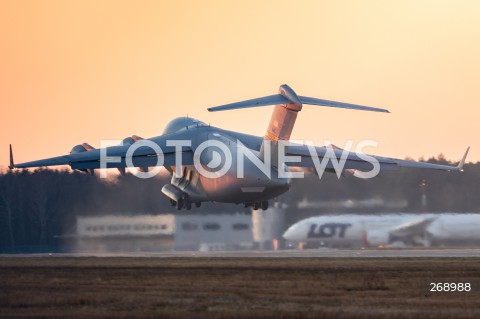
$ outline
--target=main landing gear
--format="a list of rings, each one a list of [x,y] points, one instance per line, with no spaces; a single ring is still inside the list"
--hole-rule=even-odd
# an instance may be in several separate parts
[[[261,202],[245,203],[245,207],[251,207],[254,209],[252,210],[257,210],[261,208],[263,210],[267,210],[269,206],[269,205],[268,201],[263,201]]]
[[[181,198],[177,201],[173,201],[175,200],[170,199],[170,202],[171,206],[176,206],[177,208],[177,210],[181,210],[184,208],[187,210],[191,210],[192,206],[192,202],[187,198]],[[195,202],[195,207],[199,208],[201,206],[201,202]]]

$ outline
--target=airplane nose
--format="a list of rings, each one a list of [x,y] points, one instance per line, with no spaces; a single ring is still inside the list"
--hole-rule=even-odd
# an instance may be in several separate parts
[[[283,238],[289,241],[297,241],[298,239],[297,233],[296,230],[296,225],[293,225],[288,228],[283,235]]]

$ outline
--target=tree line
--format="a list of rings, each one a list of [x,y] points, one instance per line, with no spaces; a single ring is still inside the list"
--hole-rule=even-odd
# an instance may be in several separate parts
[[[33,171],[21,170],[0,172],[0,251],[11,251],[21,247],[54,247],[58,244],[56,236],[73,233],[77,216],[85,216],[115,214],[143,214],[178,213],[161,192],[162,186],[170,181],[168,176],[160,176],[149,179],[140,179],[130,174],[103,179],[80,172],[68,170],[37,169]],[[288,205],[287,220],[292,221],[315,214],[350,211],[349,207],[329,208],[319,208],[312,211],[300,212],[297,205],[300,201],[320,202],[325,201],[360,200],[375,198],[382,198],[385,202],[403,200],[408,204],[403,211],[454,212],[480,212],[480,162],[465,165],[463,173],[412,169],[402,169],[398,171],[383,171],[376,178],[364,180],[347,174],[338,180],[335,174],[326,174],[320,179],[315,175],[307,175],[305,179],[293,180],[290,191],[280,196],[278,200]],[[237,207],[231,204],[204,203],[201,208],[193,209],[189,213],[216,213],[236,211],[249,211],[241,206]],[[440,156],[427,161],[445,164],[452,164]],[[422,193],[428,198],[425,208],[422,202]],[[422,181],[426,181],[426,187],[421,187]],[[384,211],[389,209],[379,207],[375,208]],[[361,213],[373,213],[367,209]]]

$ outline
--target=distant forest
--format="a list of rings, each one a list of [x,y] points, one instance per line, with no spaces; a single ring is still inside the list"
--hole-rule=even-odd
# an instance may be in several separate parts
[[[168,199],[161,193],[162,186],[170,180],[166,177],[159,177],[148,179],[140,179],[128,174],[106,180],[80,172],[68,170],[63,171],[43,169],[33,171],[23,170],[0,172],[0,251],[12,251],[19,247],[54,247],[57,243],[56,236],[73,233],[77,216],[116,214],[152,214],[177,213],[176,209],[170,206]],[[386,202],[402,201],[407,204],[402,211],[453,212],[480,212],[480,162],[465,165],[463,173],[412,169],[403,169],[396,171],[385,171],[375,178],[366,180],[347,175],[338,179],[335,174],[325,174],[320,181],[316,175],[309,175],[304,179],[293,180],[291,190],[276,199],[288,205],[286,220],[290,223],[308,216],[336,212],[360,212],[351,208],[320,208],[301,212],[297,205],[301,201],[311,202],[357,200],[380,198]],[[210,203],[204,203],[201,208],[192,208],[191,213],[217,213],[237,211],[249,211],[241,205]],[[442,155],[427,161],[436,163],[451,164]],[[374,209],[361,211],[361,213],[371,213],[377,211],[389,211],[388,207],[378,207]],[[426,207],[422,207],[422,191],[428,198]],[[421,188],[422,180],[426,181],[426,189]]]

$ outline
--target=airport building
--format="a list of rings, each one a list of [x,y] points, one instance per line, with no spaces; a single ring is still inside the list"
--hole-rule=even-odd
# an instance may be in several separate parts
[[[156,215],[120,216],[110,215],[112,216],[88,217],[77,217],[76,230],[76,234],[71,238],[75,239],[71,243],[76,251],[89,252],[158,251],[170,250],[173,245],[175,226],[175,220],[174,215]]]
[[[197,250],[204,251],[243,250],[252,248],[254,244],[252,233],[252,220],[250,214],[240,213],[234,214],[208,215],[186,215],[180,214],[175,217],[174,249],[178,251],[186,251],[184,250],[195,251]]]
[[[95,217],[89,216],[81,216],[77,217],[75,232],[68,236],[62,236],[69,250],[84,252],[144,252],[167,251],[215,251],[261,249],[276,249],[282,241],[282,235],[285,228],[285,207],[276,203],[266,211],[260,210],[218,214],[148,214],[125,216],[112,215]]]
[[[73,245],[73,250],[83,252],[147,252],[180,250],[198,251],[250,249],[254,246],[252,231],[252,220],[250,214],[240,213],[217,215],[213,214],[201,215],[175,215],[171,214],[163,215],[108,216],[94,217],[77,217],[76,232],[75,236],[69,236],[68,244]]]

